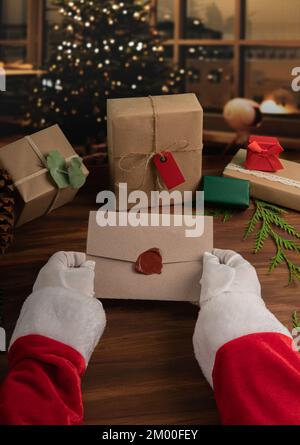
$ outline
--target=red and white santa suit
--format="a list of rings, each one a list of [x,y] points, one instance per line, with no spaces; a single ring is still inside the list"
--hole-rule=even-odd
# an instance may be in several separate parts
[[[235,252],[216,250],[211,254],[205,254],[200,302],[201,307],[193,339],[196,357],[205,376],[214,389],[217,404],[223,424],[300,424],[300,360],[298,352],[293,351],[291,334],[267,309],[261,297],[259,282],[254,268]],[[14,332],[9,350],[9,372],[0,390],[0,424],[54,424],[74,425],[82,423],[83,413],[81,390],[81,379],[93,351],[103,332],[105,325],[105,315],[101,303],[93,298],[94,264],[85,260],[85,254],[59,252],[54,255],[40,272],[32,293],[25,302]]]
[[[94,263],[86,260],[85,254],[68,252],[59,252],[52,256],[40,272],[33,288],[33,293],[28,297],[23,306],[11,340],[8,356],[9,368],[8,374],[0,389],[0,423],[11,425],[74,425],[81,424],[83,419],[83,408],[81,390],[81,380],[93,351],[104,331],[106,320],[102,304],[94,297]]]
[[[207,380],[213,388],[222,424],[274,424],[300,424],[300,355],[295,349],[291,334],[266,307],[261,297],[261,288],[255,269],[236,252],[216,250],[212,254],[206,253],[204,259],[204,267],[201,285],[200,310],[193,339],[196,358]]]

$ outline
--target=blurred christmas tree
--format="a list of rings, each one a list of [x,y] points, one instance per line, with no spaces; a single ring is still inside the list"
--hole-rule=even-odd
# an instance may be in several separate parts
[[[122,1],[104,0],[85,1],[81,0],[65,1],[53,0],[53,4],[59,6],[63,17],[62,24],[54,27],[56,35],[54,39],[56,43],[45,69],[47,73],[34,86],[27,117],[30,123],[36,130],[54,123],[59,123],[67,134],[74,140],[80,135],[85,139],[105,136],[106,99],[133,96],[143,96],[176,92],[182,87],[185,74],[183,69],[174,70],[165,57],[165,49],[162,44],[162,40],[158,33],[150,24],[149,19],[151,11],[150,2],[132,0]]]

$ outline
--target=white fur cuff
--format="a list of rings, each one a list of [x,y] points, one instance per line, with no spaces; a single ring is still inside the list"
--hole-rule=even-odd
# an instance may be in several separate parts
[[[87,365],[91,355],[103,332],[106,324],[106,317],[101,302],[96,299],[83,295],[77,291],[60,287],[48,287],[32,293],[24,303],[10,343],[10,347],[19,338],[24,336],[33,334],[45,336],[63,343],[77,350],[84,358]]]
[[[206,302],[199,314],[194,334],[193,340],[195,355],[204,375],[212,387],[213,386],[212,375],[216,354],[219,348],[230,341],[249,334],[265,332],[277,332],[292,337],[289,332],[266,307],[262,299],[256,295],[250,294],[240,294],[232,292],[228,292],[217,296]]]

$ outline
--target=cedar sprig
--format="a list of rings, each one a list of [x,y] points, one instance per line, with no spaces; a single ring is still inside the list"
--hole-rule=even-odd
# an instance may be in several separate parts
[[[297,311],[294,311],[292,314],[292,325],[293,329],[295,329],[300,328],[300,321],[298,317]]]
[[[221,216],[222,218],[222,222],[225,223],[229,221],[233,216],[233,214],[236,212],[232,209],[226,208],[208,208],[210,209],[205,209],[205,215],[208,216],[218,217]]]
[[[261,224],[256,234],[255,239],[254,253],[260,252],[264,246],[265,241],[268,239],[272,239],[276,247],[276,253],[271,259],[269,270],[272,273],[280,264],[284,264],[287,266],[289,273],[289,285],[294,281],[300,281],[300,265],[295,264],[288,256],[286,252],[293,252],[300,253],[300,232],[283,218],[289,212],[279,207],[260,200],[255,200],[256,210],[247,225],[244,237],[245,240],[253,233],[259,224]],[[281,232],[283,232],[292,237],[291,239],[284,237]],[[280,230],[279,233],[276,229]]]

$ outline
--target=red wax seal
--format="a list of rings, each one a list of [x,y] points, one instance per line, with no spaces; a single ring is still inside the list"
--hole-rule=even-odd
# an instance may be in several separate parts
[[[160,250],[157,248],[152,248],[139,255],[138,259],[136,260],[135,267],[135,272],[146,275],[161,274],[163,265],[162,264],[162,258]]]

